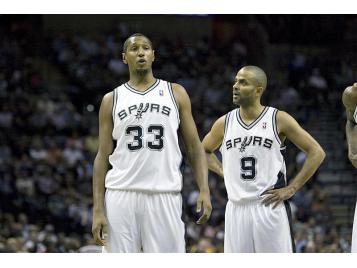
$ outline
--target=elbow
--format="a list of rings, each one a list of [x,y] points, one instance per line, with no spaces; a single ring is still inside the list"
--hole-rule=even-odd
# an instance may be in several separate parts
[[[326,155],[325,151],[321,148],[320,151],[322,161],[325,159]]]
[[[191,159],[195,159],[201,155],[204,155],[204,149],[202,143],[198,141],[199,142],[193,142],[189,144],[186,145],[186,150],[187,154]]]
[[[349,154],[349,159],[352,165],[356,168],[357,168],[357,154],[353,155],[354,154]]]
[[[101,151],[99,150],[94,160],[95,164],[97,162],[108,162],[109,160],[110,153],[106,151]]]
[[[326,154],[324,150],[319,146],[319,148],[317,148],[316,153],[320,161],[319,160],[320,164],[324,161],[324,160],[326,156]]]

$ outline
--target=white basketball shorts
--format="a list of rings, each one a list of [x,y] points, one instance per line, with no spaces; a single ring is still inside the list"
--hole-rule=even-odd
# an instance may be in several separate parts
[[[352,235],[352,241],[351,252],[353,253],[357,253],[357,203],[356,201],[356,206],[355,210],[354,219]]]
[[[280,204],[273,210],[272,205],[266,206],[261,203],[261,199],[247,204],[238,204],[232,201],[228,201],[225,214],[225,227],[224,248],[224,252],[229,253],[255,253],[253,252],[262,253],[274,252],[289,253],[295,251],[292,236],[291,229],[288,217],[291,215],[289,203],[287,208],[284,204]]]
[[[114,190],[107,189],[105,196],[105,205],[106,215],[108,222],[108,235],[106,247],[103,247],[103,252],[150,252],[159,253],[163,252],[178,253],[185,253],[184,224],[181,218],[182,212],[182,198],[180,193],[146,193],[134,191]]]

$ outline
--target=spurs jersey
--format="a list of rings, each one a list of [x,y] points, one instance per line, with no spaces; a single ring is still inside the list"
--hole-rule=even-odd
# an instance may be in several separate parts
[[[260,195],[267,189],[284,187],[286,183],[286,173],[285,162],[281,152],[281,142],[278,135],[276,123],[276,117],[277,109],[270,107],[265,107],[261,114],[255,121],[247,126],[240,117],[239,108],[235,109],[226,115],[224,137],[220,150],[222,154],[222,158],[224,174],[224,178],[228,196],[230,200],[240,203],[243,203],[260,199]]]
[[[182,176],[180,170],[180,166],[182,157],[178,142],[177,130],[180,122],[177,105],[174,98],[171,83],[157,79],[155,83],[145,91],[141,92],[133,88],[127,83],[126,83],[113,90],[113,130],[112,135],[116,145],[114,151],[109,157],[109,161],[113,168],[107,172],[105,183],[106,188],[113,189],[158,192],[177,192],[181,191],[182,183]]]

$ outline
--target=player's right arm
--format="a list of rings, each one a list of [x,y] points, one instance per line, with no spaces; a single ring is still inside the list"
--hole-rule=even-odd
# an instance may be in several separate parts
[[[357,124],[348,120],[346,124],[346,135],[348,146],[348,155],[349,159],[354,167],[357,168]]]
[[[105,240],[103,235],[107,233],[107,222],[104,211],[105,178],[108,169],[109,161],[109,156],[113,150],[112,132],[113,128],[112,112],[113,104],[113,93],[109,92],[103,98],[99,112],[99,145],[98,152],[94,160],[93,173],[93,215],[92,232],[95,242],[101,245],[105,245]]]
[[[353,114],[356,108],[357,102],[357,83],[353,83],[355,84],[351,87],[347,87],[344,91],[342,96],[342,100],[344,105],[346,109],[347,120],[346,125],[346,135],[348,147],[348,155],[349,159],[354,167],[357,168],[357,125],[353,117]]]
[[[213,124],[213,125],[209,133],[204,137],[203,142],[202,141],[206,154],[206,156],[209,170],[210,170],[217,174],[223,178],[224,176],[223,172],[222,163],[219,161],[214,152],[217,150],[222,143],[224,136],[224,128],[226,115],[221,117]]]

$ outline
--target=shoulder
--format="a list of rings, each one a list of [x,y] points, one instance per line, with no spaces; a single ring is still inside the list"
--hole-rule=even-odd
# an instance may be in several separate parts
[[[186,95],[185,94],[187,95],[187,92],[185,88],[181,85],[176,83],[171,83],[172,89],[174,94],[182,95]]]
[[[357,104],[357,83],[356,83],[352,86],[350,86],[346,88],[343,92],[342,97],[342,101],[345,107],[345,108],[350,110],[354,109]]]
[[[114,90],[112,91],[107,93],[103,96],[102,103],[103,104],[109,105],[110,103],[110,105],[114,104],[111,102],[113,102]]]
[[[276,116],[277,114],[277,120],[289,120],[287,119],[293,118],[290,114],[286,112],[281,110],[277,110]]]
[[[171,83],[172,89],[175,99],[179,106],[179,108],[186,105],[190,105],[190,99],[188,94],[185,88],[179,84],[175,83]]]
[[[298,125],[297,121],[288,113],[284,111],[278,110],[277,109],[276,118],[277,126],[279,130],[279,132],[283,132],[290,129],[290,128],[295,126]]]
[[[228,119],[228,114],[226,114],[222,116],[215,121],[215,123],[214,123],[212,128],[216,127],[220,129],[223,129],[223,131],[226,123],[227,117]]]
[[[105,115],[111,115],[112,113],[113,106],[113,102],[114,96],[113,91],[107,93],[103,96],[100,108],[100,113],[104,114]]]

